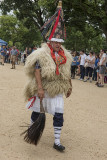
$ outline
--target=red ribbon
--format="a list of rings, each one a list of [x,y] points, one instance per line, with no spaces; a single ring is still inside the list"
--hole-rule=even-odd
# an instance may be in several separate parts
[[[53,29],[49,38],[50,41],[51,39],[52,38],[58,24],[60,15],[61,9],[59,9],[58,14],[58,16]]]
[[[58,53],[60,57],[61,56],[64,58],[63,61],[61,61],[58,65],[55,54],[53,51],[53,49],[50,43],[47,43],[48,47],[50,48],[51,54],[52,57],[56,65],[56,75],[59,75],[59,65],[64,64],[65,64],[67,59],[64,53],[64,51],[61,47]]]
[[[31,101],[33,98],[33,101],[32,101],[30,106],[27,108],[30,109],[32,107],[36,99],[36,96],[31,97],[28,101]]]
[[[56,75],[59,75],[59,71],[58,64],[56,66]]]

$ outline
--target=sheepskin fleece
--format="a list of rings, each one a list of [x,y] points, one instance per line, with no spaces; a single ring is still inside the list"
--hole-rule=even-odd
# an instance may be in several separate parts
[[[53,97],[58,94],[62,94],[65,93],[65,95],[66,95],[69,88],[71,87],[69,81],[71,74],[70,67],[71,69],[72,58],[71,54],[62,46],[61,47],[63,48],[65,55],[67,59],[67,61],[66,63],[59,66],[59,69],[60,75],[56,75],[56,67],[55,63],[52,58],[51,56],[50,49],[46,43],[42,44],[42,47],[36,50],[31,54],[28,56],[26,61],[25,68],[25,72],[28,77],[28,81],[25,87],[24,92],[25,99],[27,100],[33,96],[37,93],[37,86],[35,78],[35,65],[36,61],[39,61],[41,68],[41,76],[43,89],[47,91],[50,97]]]

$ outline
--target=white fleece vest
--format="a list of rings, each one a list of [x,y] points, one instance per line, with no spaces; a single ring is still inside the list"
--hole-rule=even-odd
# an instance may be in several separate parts
[[[37,93],[37,86],[34,73],[35,73],[35,65],[36,61],[39,61],[41,68],[41,76],[43,89],[47,91],[50,97],[54,97],[55,95],[65,93],[65,95],[66,95],[69,88],[71,87],[69,81],[71,74],[70,67],[71,69],[72,57],[71,55],[64,47],[60,46],[63,48],[64,52],[65,55],[67,59],[66,63],[59,66],[59,71],[60,75],[56,75],[56,65],[54,61],[51,56],[50,49],[46,43],[44,43],[41,48],[40,48],[36,50],[31,54],[27,57],[27,60],[25,66],[25,70],[26,74],[28,77],[28,81],[25,87],[24,91],[25,99],[27,100],[33,96]]]

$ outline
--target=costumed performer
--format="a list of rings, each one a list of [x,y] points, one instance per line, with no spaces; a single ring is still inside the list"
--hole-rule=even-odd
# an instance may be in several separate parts
[[[39,48],[27,57],[27,60],[25,65],[25,69],[26,73],[29,78],[29,80],[25,88],[25,94],[26,100],[30,99],[27,104],[27,108],[28,108],[33,111],[31,115],[31,123],[35,122],[38,117],[40,113],[40,101],[42,100],[43,105],[45,112],[49,113],[53,115],[53,119],[54,135],[55,139],[53,147],[54,148],[59,151],[64,151],[65,147],[61,144],[60,139],[61,131],[63,124],[64,102],[63,97],[63,93],[65,93],[66,97],[69,97],[72,91],[72,88],[70,71],[72,60],[71,54],[60,44],[64,42],[65,31],[63,18],[62,3],[60,0],[58,5],[57,10],[53,16],[48,20],[41,29],[44,37],[49,40],[47,43],[42,44],[41,48]]]

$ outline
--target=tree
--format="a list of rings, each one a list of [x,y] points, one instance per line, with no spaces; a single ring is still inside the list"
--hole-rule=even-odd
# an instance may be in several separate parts
[[[71,0],[73,1],[67,0],[63,0],[63,6],[64,14],[65,24],[67,27],[67,31],[68,29],[69,31],[68,26],[70,26],[72,31],[73,28],[75,28],[77,32],[78,31],[82,32],[84,36],[86,24],[90,25],[96,30],[97,34],[96,36],[100,35],[104,33],[106,37],[106,44],[107,42],[107,0]],[[21,20],[26,19],[26,23],[23,25],[26,25],[28,29],[31,25],[35,25],[39,30],[40,28],[49,17],[52,16],[55,11],[56,8],[58,3],[58,0],[50,0],[52,1],[44,0],[23,0],[23,2],[22,4],[22,0],[4,0],[1,4],[1,8],[3,12],[3,14],[5,14],[11,10],[14,10],[16,15],[20,21]]]
[[[69,33],[67,39],[65,43],[67,48],[71,50],[78,50],[76,51],[83,50],[83,48],[86,52],[90,52],[88,51],[92,50],[96,52],[100,52],[99,51],[103,46],[104,41],[104,37],[102,37],[100,33],[99,35],[96,30],[95,31],[94,27],[90,26],[91,25],[86,24],[84,32],[81,31],[77,31],[75,27],[72,27],[72,30],[71,27],[67,27],[67,33]]]
[[[0,19],[1,24],[0,25],[0,34],[1,38],[8,42],[10,41],[14,44],[12,45],[18,44],[22,44],[18,46],[24,47],[29,46],[27,47],[32,47],[36,45],[39,45],[41,41],[41,37],[39,32],[38,31],[37,27],[35,25],[31,25],[29,28],[29,29],[23,25],[25,24],[23,23],[26,23],[26,19],[25,19],[22,21],[16,20],[18,19],[14,16],[4,15],[5,16],[1,16]]]
[[[74,0],[70,1],[68,0],[64,0],[66,6],[65,15],[67,23],[72,26],[75,27],[83,32],[84,32],[84,28],[86,23],[92,25],[98,33],[104,33],[106,37],[106,44],[107,42],[107,0]],[[71,12],[69,15],[70,10]],[[71,10],[70,8],[71,6]]]
[[[15,17],[11,16],[1,16],[0,19],[0,34],[1,38],[2,38],[8,42],[10,41],[8,40],[12,40],[13,42],[14,44],[17,38],[17,33],[16,35],[17,31],[17,24],[16,26],[17,22],[17,19]]]

